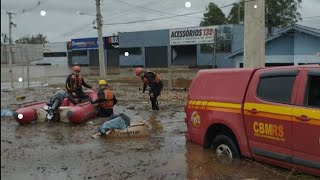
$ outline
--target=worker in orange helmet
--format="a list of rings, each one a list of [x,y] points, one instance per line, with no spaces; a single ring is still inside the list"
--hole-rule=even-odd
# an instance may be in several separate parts
[[[66,88],[69,94],[71,94],[73,97],[81,99],[87,99],[89,98],[84,92],[82,89],[82,85],[83,86],[87,88],[92,89],[92,86],[86,84],[83,78],[80,74],[80,66],[79,66],[75,65],[77,66],[73,66],[72,71],[73,69],[73,73],[68,76],[66,80]]]
[[[142,69],[144,68],[136,68],[135,71],[135,75],[141,78],[141,79],[143,83],[143,93],[145,92],[147,85],[150,87],[149,94],[152,107],[153,110],[159,110],[159,106],[158,103],[157,98],[160,94],[163,88],[163,83],[159,75],[151,71],[146,71]]]

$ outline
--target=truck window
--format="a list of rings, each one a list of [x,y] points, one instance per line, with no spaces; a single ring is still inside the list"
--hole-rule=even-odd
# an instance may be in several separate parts
[[[268,101],[276,102],[281,103],[290,104],[291,98],[291,96],[296,76],[273,76],[269,77],[261,77],[257,91],[257,96],[262,99]]]
[[[314,107],[320,107],[320,76],[309,76],[308,79],[308,81],[305,93],[304,104],[305,106]]]

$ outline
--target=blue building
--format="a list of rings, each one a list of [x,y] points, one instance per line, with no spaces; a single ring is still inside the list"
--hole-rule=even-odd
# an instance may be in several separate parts
[[[244,25],[238,24],[233,25],[225,25],[201,27],[190,27],[186,28],[131,32],[119,32],[118,36],[106,37],[104,39],[105,61],[107,66],[120,67],[163,67],[178,66],[201,67],[210,68],[214,66],[221,68],[228,68],[243,67]],[[315,63],[320,63],[320,30],[298,25],[294,25],[283,29],[274,28],[275,33],[266,39],[266,56],[265,61],[267,66],[292,65]],[[71,59],[69,55],[69,64],[75,63],[94,66],[99,66],[97,38],[85,38],[72,40],[68,51],[71,56]],[[214,56],[214,43],[216,43],[216,53]],[[216,38],[214,41],[214,34],[216,34]]]
[[[282,29],[278,31],[270,37],[266,39],[265,43],[265,65],[268,66],[295,65],[308,64],[320,64],[320,29],[309,28],[309,27],[298,25],[292,25],[292,26]],[[225,56],[225,59],[233,63],[233,67],[243,67],[243,55],[244,49],[242,48],[235,51]]]
[[[194,27],[175,29],[169,29],[149,31],[129,32],[119,32],[119,44],[120,52],[119,56],[120,62],[120,66],[166,67],[177,65],[188,66],[207,66],[212,67],[214,63],[213,42],[213,30],[217,28],[217,42],[218,40],[216,51],[216,65],[221,68],[233,66],[234,62],[225,60],[224,56],[236,50],[240,49],[243,45],[243,25],[222,25],[220,26]],[[129,56],[125,56],[125,52],[129,52]]]
[[[73,39],[69,42],[68,47],[68,64],[71,65],[75,64],[91,66],[99,66],[99,59],[98,44],[98,40],[97,36],[92,38],[87,38]],[[107,37],[103,37],[104,50],[105,64],[109,67],[119,67],[119,56],[118,41],[118,37],[116,36],[111,36]]]

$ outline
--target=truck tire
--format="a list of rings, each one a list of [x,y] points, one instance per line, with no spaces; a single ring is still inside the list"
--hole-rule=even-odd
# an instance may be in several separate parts
[[[234,160],[238,160],[240,159],[240,155],[239,150],[233,140],[229,136],[225,135],[217,135],[214,139],[211,145],[211,148],[216,152],[216,156],[219,162],[223,163],[224,164],[229,164],[233,162]]]

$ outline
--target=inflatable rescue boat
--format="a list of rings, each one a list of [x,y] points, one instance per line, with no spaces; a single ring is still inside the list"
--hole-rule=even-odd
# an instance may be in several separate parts
[[[96,104],[92,104],[89,102],[85,102],[75,105],[70,102],[68,98],[65,98],[63,103],[59,109],[59,120],[63,122],[70,122],[74,124],[77,124],[82,123],[90,119],[95,118],[98,112],[97,110],[97,106]],[[47,113],[43,108],[46,106],[46,102],[33,102],[35,103],[30,103],[25,105],[21,108],[17,110],[13,113],[13,118],[14,116],[15,120],[21,124],[29,124],[33,122],[45,122]],[[85,92],[93,101],[97,99],[97,93],[90,89],[85,91]]]

